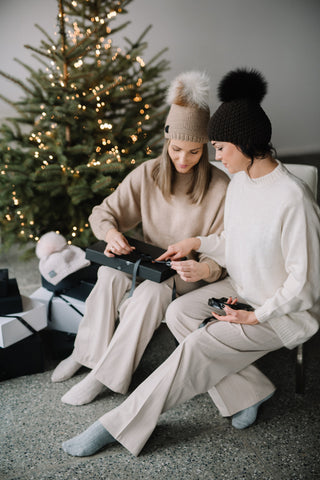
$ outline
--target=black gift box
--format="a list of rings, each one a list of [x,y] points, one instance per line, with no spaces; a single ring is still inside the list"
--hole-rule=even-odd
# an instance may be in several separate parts
[[[13,313],[17,313],[23,311],[22,301],[20,293],[18,287],[16,279],[8,279],[8,291],[6,297],[0,297],[0,315],[4,315]]]
[[[94,286],[94,283],[83,281],[82,280],[79,284],[68,290],[63,294],[67,296],[78,300],[85,301],[91,292]]]
[[[79,286],[79,284],[83,282],[93,284],[97,281],[97,272],[98,268],[97,265],[90,265],[76,271],[62,279],[58,284],[54,285],[46,280],[42,275],[41,278],[41,282],[42,286],[48,290],[56,293],[69,295],[69,291]],[[72,298],[78,298],[77,296]]]
[[[49,358],[55,360],[62,360],[71,355],[74,348],[74,343],[76,334],[54,330],[48,330],[41,331],[41,336],[44,344],[46,352]]]
[[[6,348],[0,348],[0,381],[24,375],[42,372],[44,371],[44,354],[43,347],[40,335],[36,334],[37,335],[32,335]]]
[[[0,269],[0,297],[4,297],[8,295],[8,285],[9,281],[8,276],[8,269]]]
[[[169,267],[166,263],[153,263],[151,262],[167,250],[163,249],[129,237],[126,237],[130,245],[135,247],[134,251],[127,255],[121,255],[113,257],[107,257],[104,253],[107,243],[103,241],[99,241],[86,249],[86,258],[98,264],[108,266],[122,271],[126,273],[132,274],[136,262],[142,258],[137,271],[137,276],[144,279],[148,279],[153,281],[159,283],[173,276],[176,272]]]

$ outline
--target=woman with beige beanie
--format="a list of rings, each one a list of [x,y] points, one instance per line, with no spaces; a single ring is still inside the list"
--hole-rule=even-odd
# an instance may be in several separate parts
[[[200,72],[186,72],[177,77],[169,87],[167,103],[171,104],[165,127],[165,141],[162,154],[159,158],[146,161],[129,174],[113,193],[94,209],[88,220],[96,237],[107,242],[106,255],[127,254],[132,249],[123,234],[141,222],[145,242],[165,249],[171,244],[190,236],[220,233],[223,229],[223,213],[226,189],[229,181],[224,173],[209,164],[207,145],[207,128],[210,115],[208,103],[209,80],[205,74]],[[171,301],[174,278],[177,292],[180,296],[209,282],[214,282],[222,276],[223,270],[216,262],[204,255],[189,256],[185,264],[196,280],[192,282],[185,282],[177,275],[161,283],[145,280],[139,283],[132,296],[121,303],[125,293],[131,288],[132,276],[106,266],[99,267],[97,283],[87,299],[84,317],[80,324],[72,355],[61,362],[53,372],[52,381],[59,382],[70,379],[81,366],[87,366],[92,371],[62,397],[62,402],[73,405],[82,405],[90,402],[106,387],[123,395],[127,392],[132,376],[154,332],[159,326]],[[120,322],[115,330],[115,325],[118,315]]]

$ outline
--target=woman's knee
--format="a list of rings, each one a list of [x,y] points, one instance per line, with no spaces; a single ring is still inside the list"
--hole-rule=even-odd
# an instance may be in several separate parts
[[[98,270],[98,274],[97,277],[99,282],[104,284],[109,283],[115,281],[121,281],[126,278],[126,274],[116,269],[111,268],[107,266],[100,266]]]
[[[176,330],[176,326],[182,322],[183,312],[183,305],[179,298],[171,302],[166,311],[165,318],[166,323],[171,331],[175,331]]]

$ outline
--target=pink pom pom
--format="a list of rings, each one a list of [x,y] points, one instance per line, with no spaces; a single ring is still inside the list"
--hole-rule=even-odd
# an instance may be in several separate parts
[[[43,235],[39,240],[36,247],[36,254],[39,259],[46,257],[51,254],[55,252],[61,251],[67,244],[66,239],[61,235],[52,231]]]

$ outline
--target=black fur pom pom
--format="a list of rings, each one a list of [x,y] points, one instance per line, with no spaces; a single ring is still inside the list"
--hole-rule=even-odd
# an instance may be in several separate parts
[[[249,70],[245,69],[237,69],[228,73],[221,81],[218,88],[218,97],[221,102],[228,102],[240,99],[245,99],[260,104],[262,100],[267,92],[267,83],[261,73],[253,69]]]

